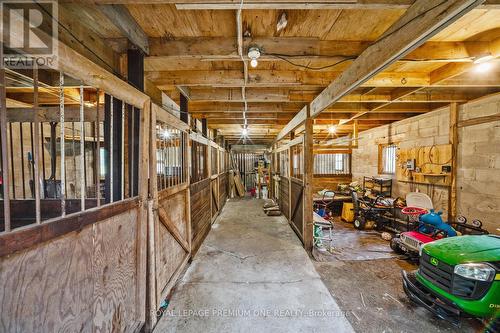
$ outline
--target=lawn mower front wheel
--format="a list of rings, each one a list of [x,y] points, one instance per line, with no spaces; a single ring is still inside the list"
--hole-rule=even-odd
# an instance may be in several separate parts
[[[400,240],[399,237],[395,236],[397,237],[393,237],[390,242],[390,247],[395,253],[400,254],[404,254],[404,252],[401,248],[399,244],[400,244]]]
[[[360,230],[364,230],[366,226],[366,219],[362,217],[358,217],[354,220],[353,224],[356,229]]]

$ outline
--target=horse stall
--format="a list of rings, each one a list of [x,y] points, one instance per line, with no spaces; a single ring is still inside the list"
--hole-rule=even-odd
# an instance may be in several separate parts
[[[148,204],[148,303],[148,327],[154,327],[157,319],[156,313],[160,308],[162,302],[169,294],[177,279],[187,264],[191,256],[190,189],[189,185],[188,154],[188,136],[189,126],[165,110],[153,103],[152,108],[151,120],[154,125],[151,129],[150,164],[150,188],[151,194]]]
[[[84,82],[70,74],[47,69],[35,70],[0,70],[1,93],[7,100],[0,112],[1,131],[2,181],[0,212],[0,272],[2,301],[0,319],[0,332],[118,331],[130,333],[141,328],[145,320],[146,215],[142,203],[147,197],[147,159],[149,112],[149,98],[123,81],[109,77],[108,81],[90,79]],[[101,69],[84,63],[81,67],[90,73],[99,74]],[[73,64],[79,62],[78,56],[72,55]]]
[[[273,197],[277,202],[283,215],[286,217],[291,227],[295,232],[306,248],[312,247],[313,212],[312,208],[313,202],[312,194],[314,180],[313,175],[312,150],[313,146],[312,137],[312,121],[304,119],[308,111],[305,107],[296,117],[299,121],[293,124],[291,128],[285,127],[280,133],[277,138],[277,142],[273,147],[272,154],[272,161]]]

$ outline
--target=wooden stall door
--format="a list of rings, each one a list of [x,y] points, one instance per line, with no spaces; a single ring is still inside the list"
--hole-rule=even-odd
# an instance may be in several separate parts
[[[291,177],[290,187],[291,186],[290,204],[291,206],[290,215],[289,219],[292,227],[297,234],[303,243],[303,193],[304,187],[302,181]]]
[[[151,150],[150,155],[151,161],[150,173],[151,177],[150,181],[151,195],[148,228],[148,263],[149,323],[151,329],[156,323],[156,317],[155,313],[159,308],[161,303],[168,295],[191,256],[190,192],[187,162],[182,167],[185,176],[180,177],[182,181],[160,190],[158,184],[162,184],[157,165],[157,148],[160,144],[157,138],[156,128],[152,125],[151,142]],[[155,106],[152,109],[152,116],[153,124],[166,123],[172,128],[182,131],[187,131],[187,126],[159,107]],[[183,161],[186,161],[188,156],[187,133],[182,148]]]

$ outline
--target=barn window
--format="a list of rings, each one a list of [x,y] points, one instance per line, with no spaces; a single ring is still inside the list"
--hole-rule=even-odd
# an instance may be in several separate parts
[[[350,174],[350,154],[338,153],[329,153],[327,154],[316,154],[314,157],[314,174],[319,175],[343,175]]]
[[[379,173],[384,174],[395,174],[396,168],[396,159],[397,145],[391,144],[389,145],[383,145],[379,146]]]

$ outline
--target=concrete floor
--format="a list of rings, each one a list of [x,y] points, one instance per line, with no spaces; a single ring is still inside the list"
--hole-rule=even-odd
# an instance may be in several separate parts
[[[267,217],[262,210],[263,200],[244,199],[229,201],[174,292],[169,305],[156,327],[155,332],[354,332],[348,319],[349,313],[342,312],[318,274],[300,242],[283,217]]]
[[[417,265],[409,262],[391,251],[388,242],[382,239],[379,233],[372,231],[359,231],[353,228],[352,224],[341,222],[337,219],[334,223],[334,243],[335,249],[332,256],[316,256],[321,261],[314,261],[314,266],[341,309],[351,314],[348,318],[354,328],[358,332],[478,332],[483,332],[481,323],[474,319],[463,319],[460,327],[455,327],[451,324],[435,317],[424,308],[416,306],[408,300],[402,288],[401,275],[402,270],[410,271],[417,269]]]

